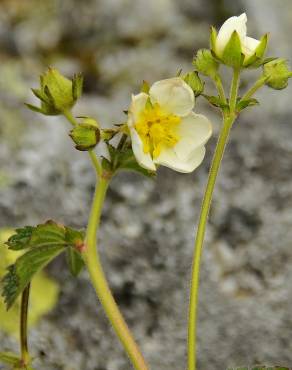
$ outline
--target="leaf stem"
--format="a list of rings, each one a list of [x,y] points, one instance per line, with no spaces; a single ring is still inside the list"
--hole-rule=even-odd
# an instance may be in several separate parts
[[[28,284],[28,285],[24,290],[22,294],[21,301],[20,323],[20,336],[21,362],[23,366],[25,366],[29,364],[30,358],[28,347],[28,310],[30,291],[30,284]]]
[[[208,217],[213,196],[214,189],[226,146],[232,126],[236,118],[236,111],[235,113],[237,99],[240,73],[240,70],[236,69],[235,68],[230,93],[230,110],[228,114],[223,114],[223,124],[217,143],[210,170],[204,196],[202,203],[199,221],[194,248],[194,252],[192,264],[192,271],[190,291],[189,313],[188,330],[188,370],[196,370],[197,366],[197,343],[196,339],[197,329],[197,315],[199,292],[200,269],[202,252]]]
[[[86,247],[84,253],[84,259],[88,269],[92,283],[96,291],[98,297],[104,309],[107,316],[122,344],[136,370],[146,370],[148,369],[144,359],[126,323],[117,305],[108,285],[101,263],[99,254],[96,245],[96,239],[100,223],[101,212],[109,182],[109,178],[101,177],[96,188],[86,234]]]

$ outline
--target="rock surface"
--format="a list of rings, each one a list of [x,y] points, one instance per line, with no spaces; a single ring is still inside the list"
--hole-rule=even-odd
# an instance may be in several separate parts
[[[151,81],[174,75],[180,68],[188,69],[195,49],[207,46],[209,25],[222,21],[230,12],[237,14],[244,10],[248,12],[250,33],[258,37],[265,32],[271,32],[270,55],[292,58],[290,34],[292,30],[292,5],[290,0],[247,0],[243,2],[222,1],[184,0],[134,1],[126,0],[50,1],[46,2],[11,0],[0,3],[0,112],[0,215],[0,227],[40,223],[50,218],[78,227],[85,227],[94,185],[94,174],[85,154],[75,151],[67,135],[69,128],[61,118],[45,118],[26,111],[21,104],[30,98],[29,87],[37,84],[37,75],[49,64],[53,64],[69,75],[83,69],[86,80],[84,97],[75,112],[94,115],[106,126],[124,119],[121,112],[128,107],[130,93],[137,89],[142,78]],[[199,318],[199,369],[218,370],[233,366],[246,366],[258,363],[287,366],[292,364],[291,328],[292,324],[292,247],[292,123],[291,87],[281,92],[265,89],[257,95],[262,105],[243,113],[235,126],[218,182],[207,234],[202,267]],[[115,296],[152,369],[181,369],[186,367],[186,335],[188,288],[194,234],[209,164],[220,122],[216,113],[200,101],[197,109],[207,113],[214,123],[215,135],[208,147],[208,155],[202,166],[191,175],[181,175],[161,168],[156,182],[130,174],[120,174],[112,184],[103,214],[100,247],[105,268]],[[49,267],[49,272],[61,285],[61,294],[58,306],[31,331],[30,345],[36,358],[35,368],[45,370],[125,370],[130,366],[97,301],[85,272],[76,281],[70,278],[63,259],[59,259]],[[0,333],[1,351],[17,347],[17,342]],[[250,81],[246,72],[243,78],[243,85]]]

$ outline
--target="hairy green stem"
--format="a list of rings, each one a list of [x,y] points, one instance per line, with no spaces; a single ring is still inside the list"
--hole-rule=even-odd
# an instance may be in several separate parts
[[[239,82],[240,78],[240,69],[238,68],[234,68],[234,70],[232,82],[230,92],[230,112],[235,112],[236,108],[237,99],[238,95]]]
[[[246,100],[250,98],[266,83],[267,79],[267,77],[263,76],[261,76],[256,82],[247,92],[241,99],[242,100]]]
[[[197,316],[199,293],[200,269],[202,252],[206,228],[214,190],[218,174],[221,164],[226,146],[232,126],[236,118],[236,104],[237,100],[240,74],[240,70],[234,68],[234,73],[231,86],[229,106],[230,110],[228,114],[223,114],[223,124],[217,143],[210,170],[204,196],[202,203],[201,210],[194,248],[194,252],[192,264],[192,271],[190,291],[189,313],[188,330],[188,370],[196,370],[197,362],[197,343],[196,339],[197,331]],[[219,90],[219,95],[221,94]]]
[[[30,284],[28,284],[28,285],[24,290],[21,297],[21,301],[20,322],[20,335],[21,363],[24,367],[25,366],[29,363],[30,359],[30,357],[28,347],[28,310],[29,301],[30,289]]]
[[[99,254],[96,245],[97,234],[99,229],[102,208],[109,182],[109,180],[103,177],[101,177],[96,188],[86,234],[86,245],[84,253],[84,259],[88,269],[93,286],[109,320],[136,370],[148,370],[147,365],[125,321],[116,303],[108,285],[101,263]]]
[[[227,102],[223,86],[221,78],[218,73],[214,78],[213,80],[218,91],[219,96],[222,101],[227,104]]]

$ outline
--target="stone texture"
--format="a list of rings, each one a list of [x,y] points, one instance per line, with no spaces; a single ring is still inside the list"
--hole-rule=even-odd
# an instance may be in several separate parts
[[[123,0],[53,1],[46,2],[9,0],[0,5],[0,40],[2,60],[0,67],[0,170],[10,181],[0,189],[0,226],[15,226],[38,223],[50,218],[75,226],[85,226],[94,184],[94,175],[85,153],[75,152],[67,135],[69,128],[60,118],[45,118],[26,111],[22,106],[23,101],[32,100],[27,89],[37,83],[37,75],[48,64],[54,64],[68,74],[84,69],[86,80],[86,92],[75,112],[94,115],[105,125],[121,122],[124,118],[121,112],[127,108],[130,94],[144,77],[151,81],[173,75],[180,68],[188,69],[195,48],[207,46],[209,25],[222,19],[222,14],[247,10],[251,33],[258,37],[266,31],[271,31],[270,54],[291,58],[291,29],[292,6],[289,0],[248,0],[244,2],[225,2],[226,8],[218,8],[219,1],[186,0],[132,1]],[[202,266],[199,321],[199,369],[215,370],[258,363],[288,366],[292,363],[291,325],[292,231],[292,164],[291,87],[281,92],[265,89],[257,95],[262,105],[244,113],[234,127],[218,182],[208,228]],[[100,247],[106,271],[115,295],[152,369],[184,368],[186,363],[186,328],[188,285],[195,228],[208,169],[220,123],[216,113],[200,100],[197,109],[207,113],[214,122],[215,134],[208,147],[208,155],[203,165],[192,175],[181,175],[162,168],[155,182],[132,174],[121,174],[113,182],[105,206],[100,237]],[[59,259],[49,267],[49,273],[59,281],[62,290],[58,307],[31,331],[31,347],[38,358],[35,368],[46,370],[129,370],[129,364],[106,320],[84,273],[75,281],[70,278],[63,259]],[[1,350],[16,348],[17,342],[0,333]],[[247,85],[250,80],[245,72],[242,85]]]

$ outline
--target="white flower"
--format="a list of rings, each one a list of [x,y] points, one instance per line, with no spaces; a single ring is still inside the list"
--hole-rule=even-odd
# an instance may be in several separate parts
[[[247,36],[247,29],[246,27],[247,17],[245,13],[244,13],[239,16],[234,16],[227,19],[220,29],[216,39],[215,47],[215,51],[218,56],[222,58],[224,50],[228,43],[234,31],[236,31],[238,35],[241,42],[241,50],[244,55],[246,59],[254,55],[256,50],[260,43],[260,41],[256,39]]]
[[[128,118],[128,125],[131,137],[133,152],[139,164],[145,168],[154,171],[156,170],[156,165],[163,165],[173,169],[179,172],[187,173],[192,171],[201,164],[205,154],[205,144],[211,136],[212,130],[211,124],[205,116],[196,114],[192,111],[194,106],[195,100],[194,94],[192,90],[181,78],[177,77],[156,82],[150,87],[149,94],[143,93],[132,96],[132,102],[129,109]]]

